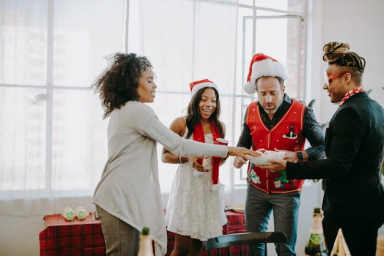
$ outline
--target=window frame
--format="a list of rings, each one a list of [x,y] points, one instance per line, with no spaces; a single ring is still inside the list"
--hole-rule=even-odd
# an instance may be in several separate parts
[[[253,23],[252,25],[254,29],[252,31],[252,55],[256,54],[256,36],[257,32],[256,25],[257,19],[297,19],[298,23],[298,31],[297,36],[300,40],[298,40],[298,49],[303,49],[303,55],[299,50],[297,56],[297,64],[298,62],[296,73],[297,73],[296,82],[296,90],[298,96],[303,95],[304,101],[306,97],[306,91],[305,85],[301,86],[301,81],[300,76],[303,71],[303,81],[305,81],[306,67],[305,63],[306,59],[306,30],[302,31],[301,22],[304,22],[304,29],[306,26],[306,19],[304,18],[304,14],[302,14],[267,8],[262,8],[254,6],[253,11],[253,16],[243,16],[242,51],[242,84],[245,84],[247,72],[244,72],[247,70],[245,60],[246,29],[247,25],[247,21],[252,19]],[[244,95],[244,91],[242,91],[241,102],[241,118],[242,122],[240,125],[240,130],[242,130],[242,126],[244,121],[245,113],[246,109],[248,108],[248,104],[244,104],[244,99],[251,97],[251,101],[254,102],[255,100],[255,95],[247,96],[249,95]],[[270,11],[286,13],[287,14],[272,16],[274,15],[257,15],[257,10],[266,10]],[[239,175],[241,181],[246,180],[246,174],[248,165],[243,165],[240,169]],[[302,47],[301,40],[301,36],[304,36],[304,44]],[[304,63],[300,60],[304,57]],[[301,97],[299,100],[303,100]]]
[[[46,89],[45,93],[36,94],[35,97],[34,103],[41,101],[47,102],[45,107],[46,113],[45,123],[46,129],[45,136],[46,134],[45,151],[45,189],[31,189],[12,191],[16,198],[22,198],[25,191],[27,191],[33,194],[35,193],[40,195],[46,193],[47,196],[53,191],[52,186],[52,173],[53,169],[52,162],[52,153],[53,143],[52,139],[53,133],[53,98],[54,90],[72,90],[89,91],[93,90],[93,86],[55,86],[53,79],[54,75],[54,9],[55,0],[47,0],[47,64],[46,85],[9,84],[0,83],[0,88],[14,88],[37,89]],[[123,42],[123,50],[126,54],[128,51],[129,16],[130,0],[125,0]],[[89,189],[83,190],[54,190],[57,192],[64,192],[63,197],[69,196],[70,197],[76,197],[79,195],[89,196]],[[8,190],[4,190],[0,193],[6,193],[11,192]]]
[[[53,83],[53,76],[54,70],[53,66],[54,60],[54,8],[55,0],[47,0],[47,10],[48,14],[47,27],[47,66],[46,85],[8,84],[0,84],[0,87],[22,88],[31,89],[35,88],[42,89],[46,89],[45,93],[36,95],[36,101],[46,101],[46,129],[45,162],[45,190],[48,194],[52,189],[52,156],[53,110],[53,96],[54,90],[82,90],[89,91],[93,89],[92,86],[85,87],[77,86],[55,86]],[[298,64],[297,77],[298,81],[297,86],[298,95],[303,95],[304,99],[306,98],[306,89],[303,84],[303,92],[301,92],[300,75],[302,71],[304,77],[303,81],[306,81],[305,74],[306,76],[306,30],[307,22],[305,13],[296,12],[263,7],[255,5],[255,0],[252,5],[248,5],[221,1],[213,0],[189,0],[195,2],[206,2],[224,5],[235,5],[240,8],[244,8],[253,10],[253,16],[243,16],[242,74],[246,74],[245,73],[246,65],[244,61],[245,57],[245,28],[247,20],[252,19],[254,28],[256,28],[256,23],[257,19],[269,19],[294,18],[299,20],[299,23],[304,21],[304,31],[300,25],[297,37],[304,37],[304,44],[302,48],[301,43],[299,39],[300,49],[303,49],[303,55],[298,50]],[[245,95],[243,90],[241,94],[222,94],[223,97],[232,97],[241,99],[241,116],[240,131],[241,131],[245,113],[248,105],[244,103],[246,99],[256,100],[254,95]],[[130,6],[130,0],[125,0],[124,31],[124,43],[122,51],[128,53],[129,16]],[[272,12],[282,14],[274,16],[257,16],[257,10]],[[252,51],[255,55],[256,45],[256,29],[252,29]],[[157,91],[157,93],[164,94],[188,94],[190,93],[179,91]],[[239,171],[240,180],[245,180],[246,176],[246,171],[244,165]],[[244,83],[246,76],[242,75],[242,85]],[[304,54],[304,64],[301,60]],[[234,173],[233,165],[230,169]],[[235,183],[234,185],[244,185]]]

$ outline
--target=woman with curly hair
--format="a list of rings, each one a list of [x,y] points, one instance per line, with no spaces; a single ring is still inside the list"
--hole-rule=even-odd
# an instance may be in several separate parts
[[[204,164],[194,157],[181,157],[173,154],[164,147],[162,159],[165,163],[179,164],[170,195],[165,219],[168,230],[175,233],[175,247],[172,256],[181,255],[201,255],[202,251],[202,241],[214,237],[222,235],[222,227],[227,221],[224,211],[224,186],[220,183],[215,181],[213,168],[218,168],[226,159],[209,158],[205,158]],[[188,112],[186,116],[176,118],[169,128],[183,138],[213,144],[218,138],[225,138],[225,125],[219,120],[220,112],[220,103],[217,85],[207,79],[190,83],[192,98],[188,107]],[[202,171],[200,176],[195,170]]]
[[[256,152],[240,148],[206,144],[184,139],[177,135],[162,124],[152,109],[145,104],[153,102],[155,98],[157,86],[154,81],[154,75],[151,64],[146,57],[138,56],[134,53],[128,54],[117,53],[111,59],[111,65],[98,79],[95,84],[95,91],[100,94],[100,99],[105,110],[104,118],[110,116],[108,131],[108,158],[101,179],[94,192],[93,202],[96,206],[99,216],[105,240],[107,255],[137,255],[138,250],[140,230],[145,226],[149,227],[155,246],[156,255],[165,255],[167,242],[157,164],[156,142],[160,143],[175,154],[182,156],[198,156],[202,155],[224,157],[228,155],[245,157],[246,154],[257,156]]]

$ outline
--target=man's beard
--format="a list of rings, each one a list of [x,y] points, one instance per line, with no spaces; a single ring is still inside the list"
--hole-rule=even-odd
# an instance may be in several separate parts
[[[275,108],[273,109],[267,110],[265,106],[263,106],[264,110],[267,114],[273,114],[277,111],[278,107],[276,104],[274,104]]]
[[[266,110],[264,111],[268,114],[276,114],[274,113],[278,110],[276,109],[272,110]]]

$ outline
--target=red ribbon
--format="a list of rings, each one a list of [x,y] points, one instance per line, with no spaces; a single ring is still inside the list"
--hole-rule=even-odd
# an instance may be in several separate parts
[[[221,161],[221,157],[213,157],[212,164],[212,168],[211,172],[212,178],[212,184],[218,184],[219,178],[219,169]],[[193,136],[193,140],[196,141],[200,142],[205,143],[204,131],[201,122],[199,122],[194,128]],[[211,128],[213,140],[214,144],[217,144],[216,138],[221,138],[219,131],[217,127],[213,121],[211,121]],[[203,160],[198,158],[198,162],[201,166],[203,161]]]

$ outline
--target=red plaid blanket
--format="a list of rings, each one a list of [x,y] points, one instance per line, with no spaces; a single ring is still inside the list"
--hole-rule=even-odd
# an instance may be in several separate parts
[[[237,212],[231,211],[226,211],[227,222],[223,227],[223,235],[227,234],[244,233],[246,232],[245,221],[245,217],[244,213]],[[169,256],[172,251],[174,247],[175,241],[175,234],[167,230],[168,243],[167,244],[167,252],[166,256]],[[238,246],[233,246],[235,247],[231,247],[231,253],[233,256],[240,255],[240,247]],[[221,255],[226,256],[224,255],[229,255],[227,249],[221,249]],[[243,246],[243,255],[247,256],[247,246]],[[202,256],[208,256],[208,252],[204,251],[203,252]],[[211,254],[212,256],[217,255],[216,251],[212,251]]]
[[[58,214],[48,215],[44,217],[46,229],[39,233],[40,249],[40,256],[66,255],[71,256],[105,255],[105,247],[104,238],[102,233],[101,226],[98,220],[92,220],[92,215],[90,214],[85,220],[79,220],[75,219],[72,221],[65,220],[62,215]]]
[[[91,214],[84,220],[78,220],[68,221],[63,218],[61,214],[55,214],[53,215],[48,215],[44,217],[46,229],[39,233],[40,249],[40,256],[100,256],[105,256],[105,245],[100,223],[98,220],[93,220]],[[245,218],[244,213],[242,213],[227,211],[226,214],[228,221],[223,227],[223,234],[227,234],[242,233],[246,232],[245,227]],[[174,233],[167,231],[168,241],[167,250],[167,254],[169,256],[174,247],[175,237]],[[239,255],[240,247],[232,247],[231,249],[232,255]],[[228,255],[227,251],[221,250],[222,254],[220,255]],[[243,246],[243,252],[247,251],[246,246]],[[208,255],[207,252],[203,252],[203,256]],[[212,255],[216,255],[214,252]]]

